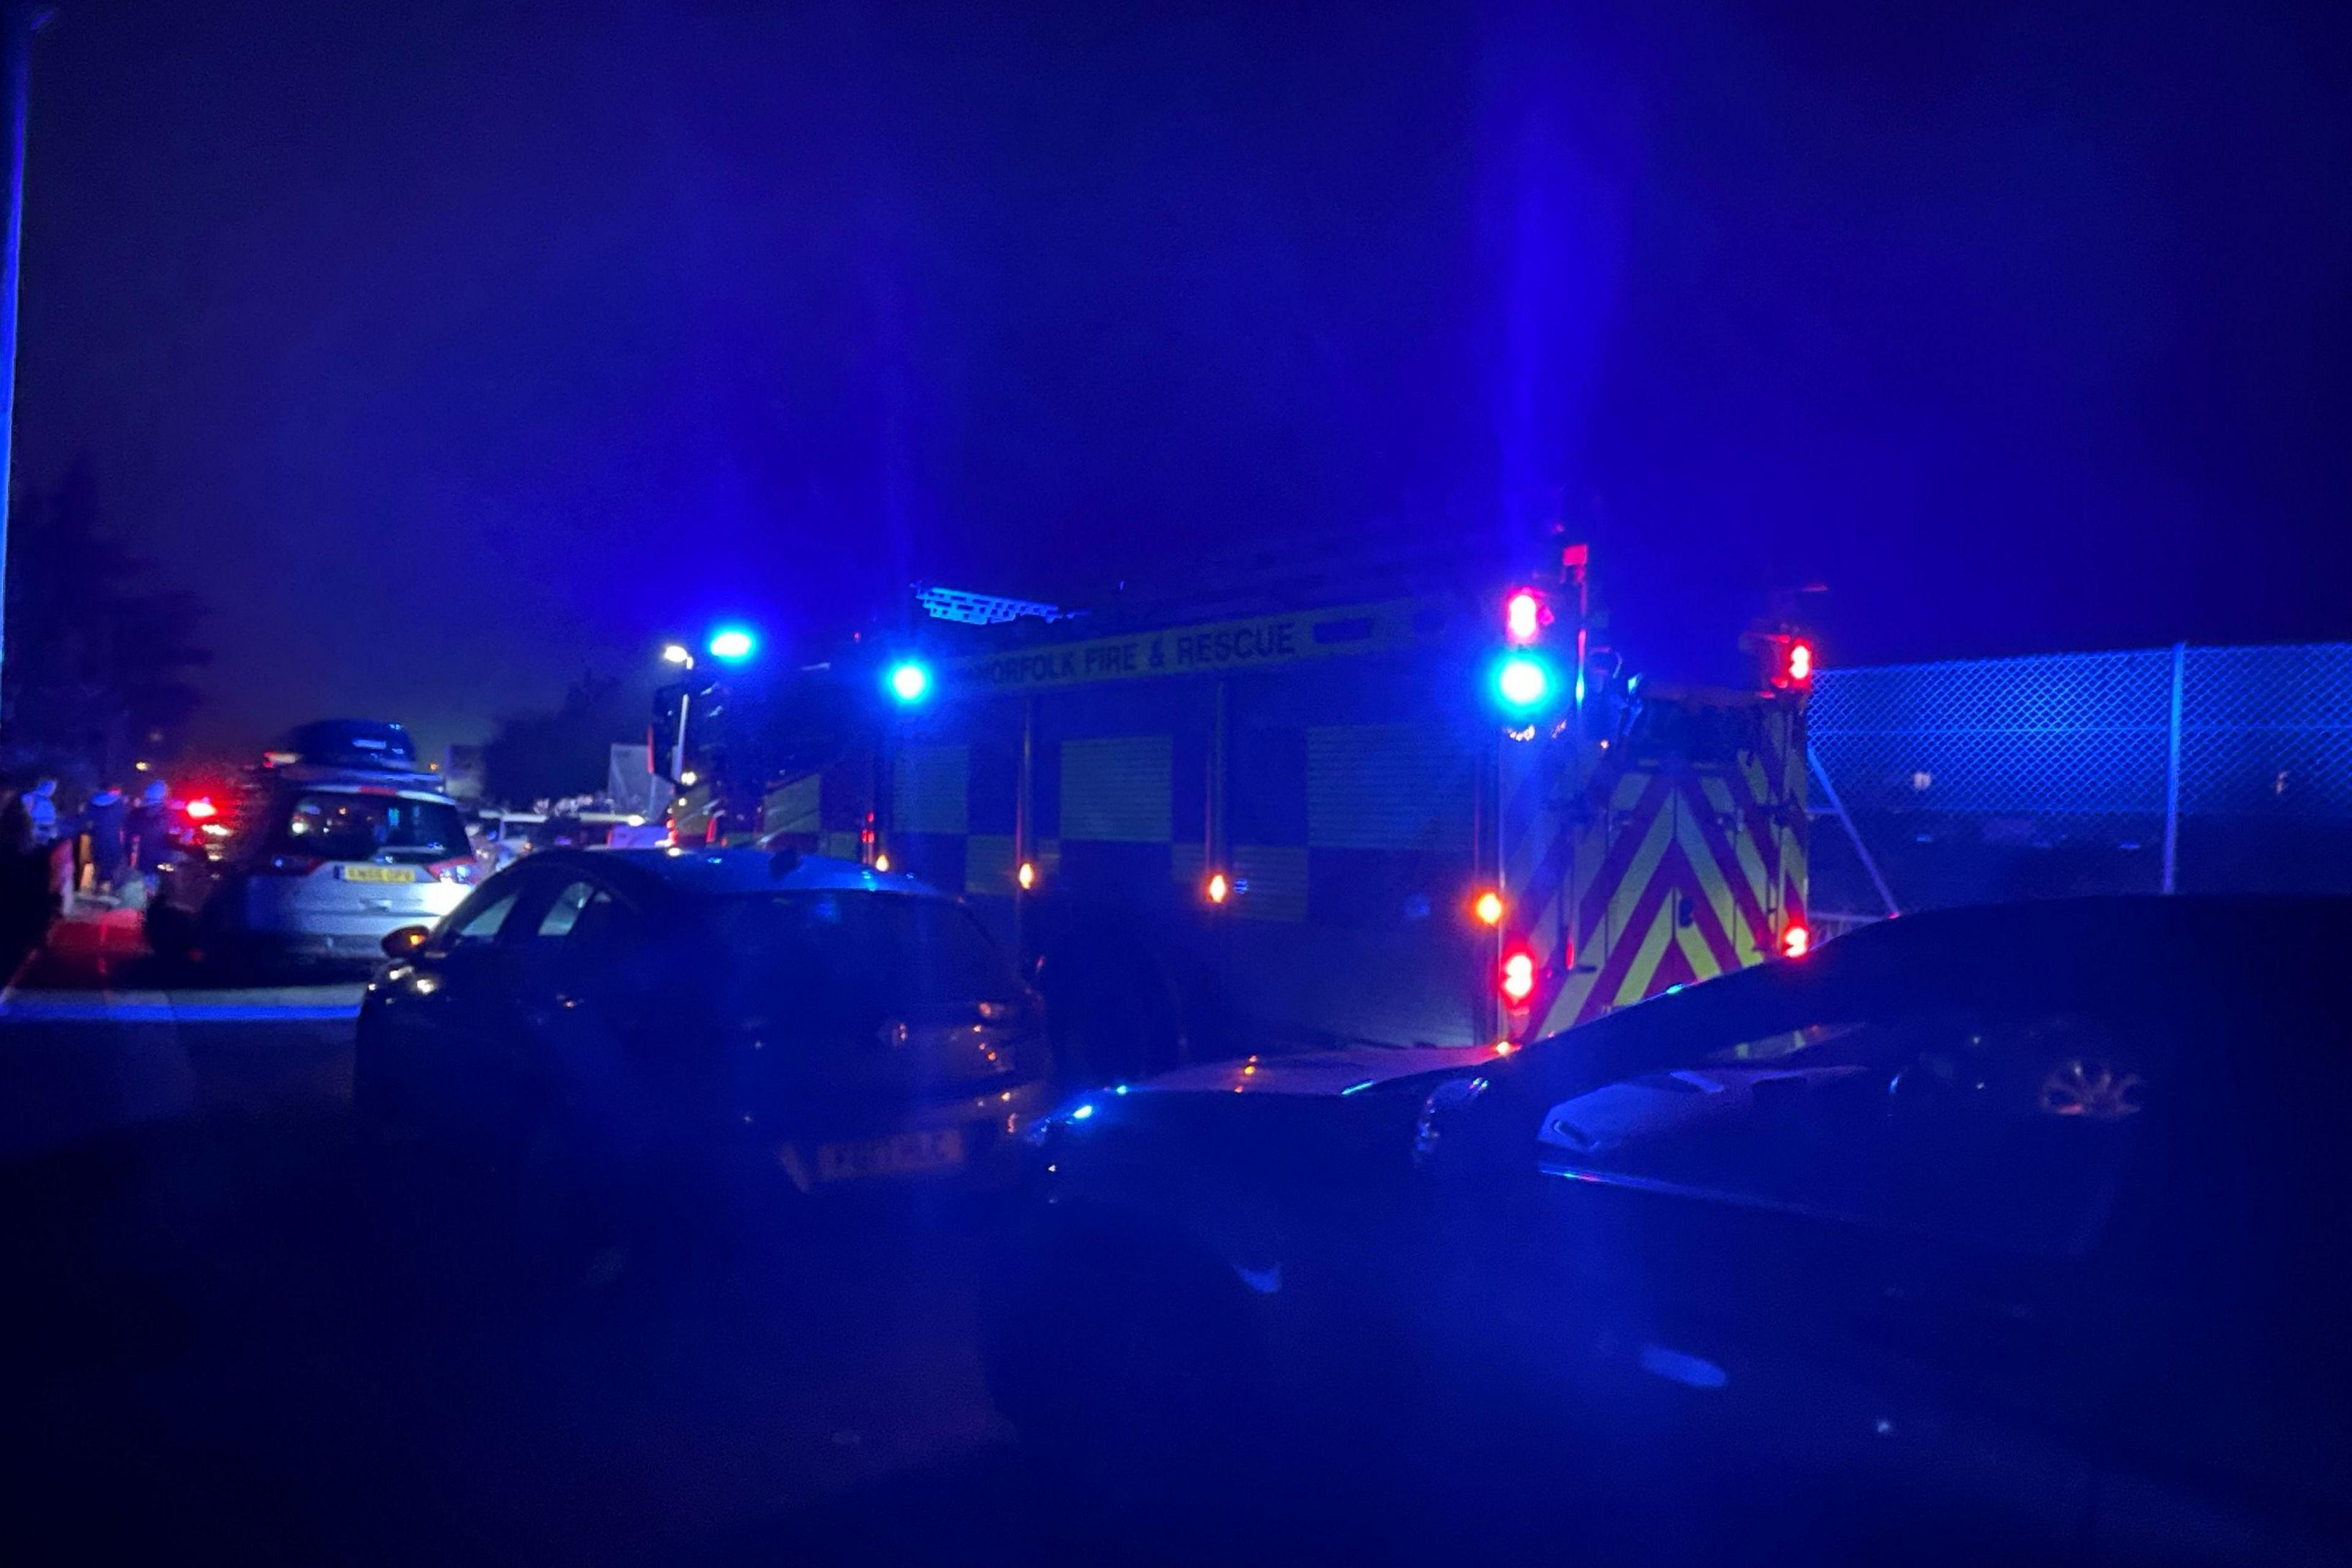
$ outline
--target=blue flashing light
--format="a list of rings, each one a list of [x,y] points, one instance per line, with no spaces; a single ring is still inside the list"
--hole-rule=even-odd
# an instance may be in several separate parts
[[[1255,1294],[1271,1295],[1279,1292],[1282,1283],[1281,1265],[1278,1261],[1260,1269],[1235,1265],[1234,1271],[1237,1279]]]
[[[1521,653],[1504,658],[1495,670],[1495,692],[1502,706],[1523,714],[1543,706],[1551,695],[1553,685],[1552,674],[1542,660]]]
[[[892,695],[901,703],[913,704],[924,700],[929,693],[932,684],[932,677],[928,666],[918,660],[908,659],[894,664],[887,673],[887,682]]]
[[[1089,1119],[1095,1114],[1096,1107],[1092,1102],[1082,1102],[1072,1110],[1069,1114],[1069,1120],[1073,1121],[1082,1121]]]
[[[757,650],[758,641],[756,635],[749,629],[738,626],[728,626],[717,630],[709,638],[707,647],[711,657],[723,662],[738,663],[750,659]]]
[[[1709,1391],[1719,1390],[1728,1384],[1727,1372],[1721,1366],[1703,1357],[1653,1342],[1644,1342],[1638,1352],[1638,1362],[1643,1370],[1660,1378],[1691,1388]]]

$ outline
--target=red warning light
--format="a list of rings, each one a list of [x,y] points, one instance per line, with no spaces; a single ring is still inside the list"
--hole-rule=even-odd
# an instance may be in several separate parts
[[[1810,931],[1803,924],[1790,924],[1782,932],[1780,943],[1784,955],[1790,958],[1801,958],[1810,951]]]
[[[1535,963],[1532,954],[1520,950],[1505,957],[1501,970],[1500,989],[1504,997],[1514,1005],[1525,1003],[1532,994],[1536,984]]]
[[[1505,601],[1505,626],[1507,639],[1513,645],[1525,645],[1534,642],[1539,635],[1548,615],[1542,596],[1532,589],[1522,588],[1512,592]]]
[[[217,805],[207,797],[197,797],[187,802],[184,808],[186,816],[193,821],[203,822],[215,818],[219,813]]]
[[[1818,651],[1810,637],[1788,629],[1753,632],[1742,639],[1743,647],[1751,650],[1757,658],[1759,676],[1771,690],[1801,693],[1810,690],[1818,670]]]

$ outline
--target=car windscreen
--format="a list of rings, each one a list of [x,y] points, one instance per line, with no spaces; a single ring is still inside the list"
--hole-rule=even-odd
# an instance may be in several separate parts
[[[427,862],[470,855],[471,849],[459,811],[448,802],[413,799],[395,795],[313,790],[296,796],[282,811],[268,849],[270,854],[303,856],[325,860],[357,861],[383,857],[401,861]]]
[[[941,899],[861,889],[827,889],[733,896],[714,900],[713,926],[725,955],[731,1009],[766,1016],[793,1012],[831,1022],[1010,999],[1019,990],[1011,964],[968,910]]]

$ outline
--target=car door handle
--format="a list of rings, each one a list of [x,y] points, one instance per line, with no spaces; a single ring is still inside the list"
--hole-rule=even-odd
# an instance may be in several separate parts
[[[523,1016],[533,1026],[544,1026],[560,1022],[577,1014],[583,1005],[581,998],[566,994],[558,994],[541,1002],[526,1006]]]
[[[1967,1295],[1906,1291],[1896,1288],[1885,1293],[1879,1316],[1882,1330],[1914,1350],[1969,1356],[2010,1358],[2036,1347],[2041,1337],[2040,1324],[2032,1310],[2018,1303]]]

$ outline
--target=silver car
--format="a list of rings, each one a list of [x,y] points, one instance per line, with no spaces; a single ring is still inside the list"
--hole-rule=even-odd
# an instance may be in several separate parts
[[[458,806],[430,786],[430,775],[296,767],[272,772],[248,795],[230,831],[205,855],[187,857],[165,870],[144,920],[149,945],[166,961],[187,962],[201,958],[322,961],[362,966],[381,961],[383,937],[400,927],[435,922],[461,903],[479,873]]]

